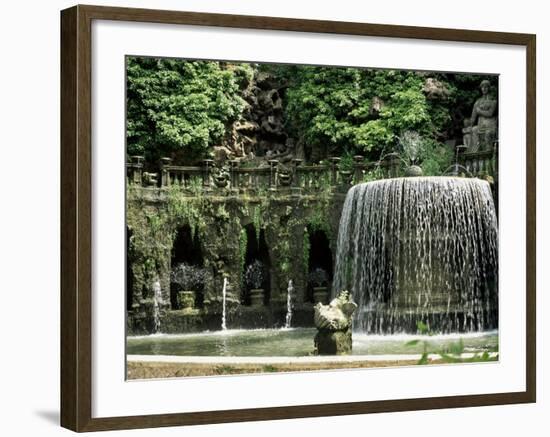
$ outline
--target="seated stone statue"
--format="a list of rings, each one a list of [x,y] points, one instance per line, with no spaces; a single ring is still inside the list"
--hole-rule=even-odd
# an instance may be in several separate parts
[[[480,85],[482,95],[474,104],[471,117],[472,133],[472,146],[468,150],[469,152],[489,150],[492,149],[494,141],[497,139],[497,100],[489,94],[490,88],[490,82],[487,80],[483,80]]]
[[[314,323],[318,330],[314,340],[315,354],[320,355],[339,355],[350,354],[352,349],[352,316],[358,306],[352,301],[348,291],[343,291],[327,305],[320,303],[316,304],[314,308]]]

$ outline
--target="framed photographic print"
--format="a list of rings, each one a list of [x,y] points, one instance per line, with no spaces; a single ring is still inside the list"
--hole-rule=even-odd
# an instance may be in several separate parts
[[[90,6],[76,6],[61,12],[61,234],[61,426],[77,431],[150,427],[535,402],[535,35]]]

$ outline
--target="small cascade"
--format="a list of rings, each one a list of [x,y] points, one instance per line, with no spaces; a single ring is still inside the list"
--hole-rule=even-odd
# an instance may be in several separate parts
[[[222,292],[222,319],[221,328],[223,331],[227,330],[226,319],[226,295],[228,280],[225,276],[224,278]]]
[[[161,333],[161,320],[160,309],[163,302],[160,281],[157,279],[153,284],[152,288],[153,290],[153,311],[154,333]]]
[[[389,179],[359,184],[348,191],[340,220],[332,297],[342,290],[349,290],[358,306],[353,328],[369,333],[415,332],[417,321],[425,321],[433,332],[478,331],[498,328],[498,224],[490,186],[486,181],[473,178],[441,177],[414,177]]]
[[[292,296],[294,291],[293,284],[292,280],[289,280],[288,284],[287,293],[287,309],[285,321],[285,329],[289,329],[291,327],[292,315]]]

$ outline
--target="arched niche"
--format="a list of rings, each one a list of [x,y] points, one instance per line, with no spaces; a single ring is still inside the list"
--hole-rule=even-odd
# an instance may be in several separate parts
[[[308,266],[307,290],[306,297],[306,301],[313,302],[313,287],[309,280],[310,273],[317,269],[323,269],[326,273],[328,282],[327,287],[329,291],[333,276],[333,260],[332,251],[330,247],[330,241],[325,231],[321,229],[314,229],[310,226],[307,226],[308,239],[309,243]]]
[[[243,304],[247,305],[251,305],[250,294],[250,288],[244,279],[244,275],[248,266],[258,260],[263,264],[265,272],[261,287],[264,291],[264,299],[263,304],[266,305],[270,302],[271,262],[269,254],[269,249],[266,241],[265,232],[262,228],[258,233],[253,223],[249,223],[242,228],[246,234],[246,248],[244,256],[243,271],[243,287],[241,299]]]
[[[203,267],[204,263],[203,253],[200,239],[197,233],[193,233],[191,228],[187,223],[177,228],[176,234],[172,245],[171,264],[171,270],[182,263],[193,266]],[[171,281],[170,290],[170,300],[172,308],[177,308],[177,293],[173,283]],[[195,299],[195,306],[200,308],[203,304],[204,296],[204,290],[192,290],[197,292]]]

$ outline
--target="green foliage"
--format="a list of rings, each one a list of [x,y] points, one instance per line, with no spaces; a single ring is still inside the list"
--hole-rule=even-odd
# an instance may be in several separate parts
[[[453,150],[452,150],[444,145],[428,141],[420,157],[421,165],[424,175],[429,176],[435,176],[443,174],[452,164],[454,160]]]
[[[256,233],[256,238],[258,242],[260,239],[260,234],[262,226],[262,204],[259,204],[251,206],[251,215],[254,228]]]
[[[269,365],[263,365],[262,367],[262,371],[265,372],[269,372],[269,373],[273,372],[277,372],[279,371],[277,367],[267,364]]]
[[[191,61],[137,57],[127,57],[127,151],[129,155],[145,155],[147,161],[154,162],[162,156],[182,156],[188,162],[209,156],[210,147],[221,142],[229,123],[239,118],[246,104],[240,95],[243,84],[252,77],[252,67],[248,64],[228,64],[210,61]]]
[[[421,344],[423,350],[420,358],[417,364],[422,365],[429,364],[429,356],[430,352],[439,356],[442,361],[446,363],[468,363],[494,361],[498,359],[498,354],[496,357],[492,357],[488,351],[480,352],[476,353],[470,357],[461,357],[465,350],[463,339],[461,337],[457,342],[452,343],[445,348],[440,350],[432,350],[432,348],[429,341],[425,339],[415,339],[408,342],[404,345],[412,347]],[[428,336],[432,336],[433,334],[427,325],[421,321],[417,321],[417,330],[420,335]]]
[[[171,231],[164,214],[159,213],[158,209],[146,205],[140,195],[140,191],[128,185],[127,190],[127,200],[135,206],[127,209],[127,223],[131,236],[127,253],[132,266],[132,272],[134,279],[134,293],[140,293],[143,298],[149,297],[151,283],[158,279],[159,272],[166,271],[169,267],[166,263],[167,256],[170,252],[172,243]]]
[[[231,126],[254,110],[243,98],[251,92],[255,74],[264,71],[274,76],[282,87],[279,91],[282,98],[286,133],[305,149],[307,159],[316,162],[328,156],[341,156],[340,170],[351,170],[353,154],[364,154],[368,160],[375,161],[398,146],[398,139],[405,131],[415,131],[424,139],[426,148],[422,161],[425,174],[441,174],[451,162],[451,149],[444,145],[445,140],[460,138],[463,120],[471,114],[472,105],[480,95],[479,86],[482,79],[488,79],[497,91],[497,76],[368,69],[360,68],[236,63],[133,57],[127,57],[127,155],[144,155],[148,164],[155,164],[161,156],[171,156],[178,164],[189,164],[212,155],[214,146],[232,142]],[[439,91],[432,94],[426,90],[427,82],[436,83]]]
[[[424,322],[420,321],[418,321],[417,324],[417,330],[421,335],[425,335],[429,334],[429,327]]]
[[[404,130],[413,129],[427,135],[434,136],[450,118],[446,107],[437,107],[428,99],[423,91],[424,73],[386,70],[374,70],[351,68],[296,66],[287,93],[286,111],[287,123],[292,134],[309,147],[328,148],[327,153],[338,157],[347,153],[359,153],[379,157],[382,150],[394,148],[397,136]]]
[[[329,220],[331,215],[332,195],[332,190],[328,173],[327,173],[325,178],[317,178],[317,187],[318,189],[315,196],[317,198],[312,202],[306,199],[304,205],[310,208],[309,214],[304,219],[305,224],[309,227],[309,232],[322,231],[328,236],[329,240],[332,232]]]
[[[353,169],[353,154],[346,150],[341,156],[341,157],[338,168],[339,171],[352,171]]]
[[[234,367],[230,365],[216,365],[212,370],[214,374],[221,375],[234,374]]]
[[[369,182],[381,179],[385,178],[384,177],[384,173],[381,168],[378,166],[368,171],[367,171],[363,174],[363,178],[362,182]]]
[[[491,357],[488,351],[480,352],[476,353],[472,356],[467,358],[461,357],[465,350],[463,340],[459,338],[459,341],[450,345],[446,351],[444,350],[438,352],[442,360],[447,363],[466,363],[481,362],[494,361],[498,359],[498,357]]]
[[[316,203],[312,204],[313,208],[310,215],[307,218],[307,223],[310,228],[312,232],[318,231],[322,231],[329,236],[331,232],[330,225],[328,221],[330,217],[325,214],[329,205],[326,205],[321,202]]]
[[[205,230],[207,226],[205,218],[205,211],[209,205],[211,209],[211,200],[206,197],[200,196],[189,197],[184,195],[177,185],[171,185],[166,192],[166,198],[167,202],[164,220],[169,221],[176,221],[190,226],[193,238],[196,231],[201,235]]]

